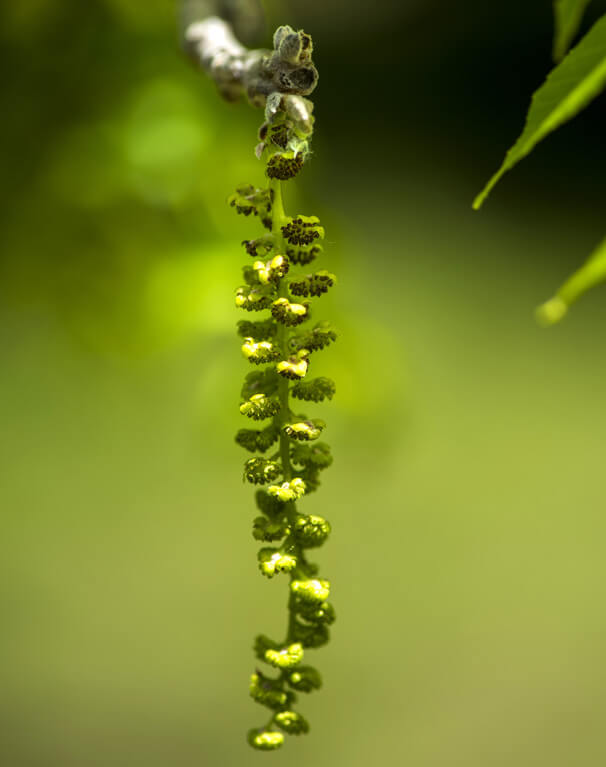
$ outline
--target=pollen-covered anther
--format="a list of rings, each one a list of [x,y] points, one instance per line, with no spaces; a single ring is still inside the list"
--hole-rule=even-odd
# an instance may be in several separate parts
[[[279,650],[268,649],[265,653],[265,661],[276,668],[285,669],[292,668],[299,664],[303,658],[303,648],[301,644],[297,642],[289,645]]]
[[[235,304],[239,308],[249,311],[260,311],[269,307],[272,302],[272,290],[267,286],[252,287],[247,285],[238,288],[236,292]]]
[[[282,324],[289,326],[294,326],[298,325],[307,319],[309,312],[309,303],[292,303],[286,297],[281,297],[272,302],[271,307],[271,312],[273,317]]]
[[[326,424],[320,419],[314,419],[288,424],[283,427],[286,434],[292,439],[303,441],[311,441],[319,438]]]
[[[325,229],[321,226],[318,218],[314,216],[308,217],[300,215],[293,219],[287,224],[281,227],[283,235],[291,245],[309,245],[318,238],[323,239],[325,234]]]
[[[289,734],[299,735],[309,732],[309,725],[306,719],[295,711],[279,711],[274,717],[274,723],[283,730]]]
[[[257,276],[260,283],[264,284],[275,283],[287,274],[289,267],[289,261],[282,255],[277,255],[268,262],[259,261],[255,261],[252,268],[257,272]]]
[[[281,360],[276,367],[277,373],[286,378],[293,380],[299,380],[305,376],[307,372],[309,364],[307,357],[306,350],[301,350],[301,351],[285,360]]]
[[[273,640],[264,634],[260,634],[255,637],[253,649],[257,658],[263,661],[265,660],[265,654],[268,649],[272,649],[276,650],[281,648],[281,643]]]
[[[299,544],[305,548],[311,548],[321,546],[330,534],[331,530],[330,524],[323,517],[312,515],[299,515],[295,522],[293,531],[295,538]]]
[[[255,420],[260,420],[271,417],[279,412],[280,408],[280,404],[277,399],[268,397],[264,394],[260,393],[252,396],[240,406],[240,412],[244,415]]]
[[[285,481],[280,485],[270,485],[267,489],[267,493],[283,503],[294,501],[302,497],[305,493],[306,488],[305,483],[300,477],[295,477],[289,481]]]
[[[302,603],[313,604],[318,604],[327,600],[330,593],[330,584],[328,580],[311,579],[307,580],[293,580],[290,585],[291,591]]]
[[[304,620],[315,624],[330,625],[334,623],[336,618],[335,611],[332,605],[329,602],[325,601],[315,605],[308,605],[300,603],[297,604],[297,614]]]
[[[252,364],[262,364],[272,362],[280,358],[279,350],[271,341],[261,341],[257,342],[252,338],[246,338],[244,343],[241,348],[244,355]]]
[[[266,577],[271,578],[282,572],[287,573],[293,570],[297,564],[297,560],[295,556],[273,548],[262,548],[258,553],[259,569]]]
[[[275,461],[258,457],[249,459],[245,464],[244,469],[244,479],[253,484],[265,484],[273,481],[282,474],[282,469],[281,465]]]
[[[282,732],[259,729],[253,729],[249,731],[247,738],[249,745],[258,750],[266,751],[278,749],[284,744],[284,736]]]
[[[294,689],[300,692],[308,693],[314,690],[322,688],[322,679],[320,674],[314,667],[308,666],[298,666],[293,671],[288,674],[287,679],[289,685]]]
[[[263,675],[259,670],[251,675],[249,689],[250,696],[258,703],[271,709],[278,710],[290,705],[294,701],[295,697],[294,693],[282,689],[280,683]]]

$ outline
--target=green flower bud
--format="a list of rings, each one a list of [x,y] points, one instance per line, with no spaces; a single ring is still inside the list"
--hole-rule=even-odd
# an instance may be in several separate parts
[[[302,381],[294,385],[291,391],[292,396],[301,400],[319,402],[325,399],[332,399],[336,389],[334,382],[330,379],[325,377],[319,377],[305,382]]]
[[[268,547],[261,549],[258,553],[259,568],[266,577],[271,578],[282,572],[290,572],[297,566],[297,559],[293,556],[276,549]]]
[[[306,649],[314,649],[323,646],[329,641],[330,633],[327,625],[321,623],[310,625],[303,624],[295,620],[293,628],[293,635],[301,644]]]
[[[291,452],[291,459],[295,464],[306,466],[310,465],[322,469],[326,468],[332,464],[333,460],[328,444],[321,442],[314,442],[314,445],[293,445]]]
[[[311,36],[301,31],[296,32],[293,28],[288,25],[282,25],[276,29],[273,39],[274,48],[280,57],[292,64],[295,64],[310,60],[313,47]]]
[[[244,415],[255,420],[261,420],[276,415],[280,410],[280,404],[278,400],[274,398],[269,398],[264,394],[260,393],[252,396],[240,406],[240,412]]]
[[[289,424],[283,427],[287,435],[292,439],[303,441],[309,441],[317,439],[321,434],[325,426],[325,422],[320,419],[315,419]]]
[[[308,354],[307,349],[300,349],[297,353],[286,360],[282,360],[276,365],[276,370],[279,375],[292,380],[298,380],[304,377],[308,371],[309,362],[307,358]]]
[[[246,265],[242,268],[243,278],[246,284],[252,288],[262,285],[261,284],[258,273],[251,265]]]
[[[256,212],[256,206],[245,196],[238,193],[238,191],[229,197],[228,200],[229,205],[236,208],[236,213],[248,216],[252,213]],[[252,184],[239,188],[242,190],[253,190]]]
[[[235,442],[245,449],[252,453],[257,452],[257,441],[260,430],[241,429],[236,433]]]
[[[286,254],[290,262],[294,264],[303,266],[308,264],[315,260],[318,256],[322,254],[323,250],[322,246],[316,242],[316,243],[304,246],[295,247],[291,246],[286,248]]]
[[[336,280],[336,276],[325,270],[322,270],[290,282],[289,287],[292,294],[296,296],[319,296],[327,292],[329,288],[335,284]]]
[[[306,487],[304,481],[299,477],[295,477],[294,479],[285,482],[280,485],[272,485],[267,488],[267,493],[284,503],[296,500],[304,495]]]
[[[335,611],[332,605],[328,602],[323,602],[318,605],[298,605],[297,610],[297,614],[305,620],[317,624],[322,624],[331,625],[336,619]]]
[[[260,704],[274,710],[278,710],[290,705],[297,699],[292,692],[281,689],[281,682],[265,677],[261,672],[257,671],[251,675],[249,690],[251,697]]]
[[[328,580],[311,579],[307,580],[293,580],[290,585],[291,591],[297,598],[300,602],[312,605],[316,605],[327,600],[330,592],[330,584]]]
[[[319,567],[316,563],[312,563],[306,560],[305,565],[305,571],[308,576],[312,577],[316,576],[319,572]]]
[[[312,464],[308,464],[301,473],[301,475],[304,479],[308,493],[315,492],[319,487],[321,483],[320,478],[320,470]]]
[[[296,154],[292,151],[284,151],[275,154],[269,159],[266,169],[267,176],[274,179],[287,180],[294,178],[301,169],[304,163],[304,158],[303,153]]]
[[[318,323],[312,330],[298,334],[290,339],[290,345],[293,350],[306,349],[310,352],[323,349],[336,339],[337,335],[329,323]]]
[[[287,93],[282,95],[282,103],[286,114],[293,123],[296,130],[310,137],[313,131],[314,119],[313,115],[314,103],[298,94]]]
[[[277,650],[281,647],[281,643],[276,642],[265,635],[257,635],[254,644],[253,649],[257,658],[262,661],[264,661],[266,651],[270,649]]]
[[[284,255],[276,255],[271,260],[266,262],[260,261],[254,261],[253,268],[257,274],[258,281],[263,284],[275,283],[285,276],[289,269],[289,263]]]
[[[261,516],[254,518],[253,525],[253,537],[257,540],[265,542],[272,542],[283,539],[290,532],[290,528],[286,516],[276,520],[271,520]]]
[[[244,469],[244,478],[249,482],[253,484],[265,484],[276,479],[282,472],[282,467],[275,461],[257,457],[249,459],[245,464]]]
[[[270,341],[255,341],[252,337],[244,338],[244,343],[241,348],[244,355],[252,364],[262,364],[274,361],[280,357],[279,349]]]
[[[279,429],[275,424],[271,424],[262,430],[242,429],[238,431],[235,438],[237,443],[242,447],[250,452],[259,452],[264,453],[274,444],[279,437]]]
[[[281,711],[274,716],[274,721],[276,725],[289,734],[299,735],[309,732],[309,724],[301,715],[293,711]]]
[[[270,189],[260,189],[248,184],[238,186],[235,193],[228,198],[228,203],[236,209],[237,213],[247,216],[251,214],[258,215],[271,209],[271,194]]]
[[[281,747],[284,742],[284,736],[282,733],[275,731],[253,729],[249,731],[247,738],[249,744],[255,749],[264,751],[275,750]]]
[[[303,646],[299,643],[294,643],[279,650],[268,649],[265,653],[265,661],[276,668],[285,669],[292,668],[301,662],[303,658]]]
[[[311,548],[321,546],[329,535],[331,531],[331,526],[323,517],[312,515],[308,516],[304,515],[299,515],[295,522],[293,532],[298,543],[305,548]]]
[[[307,319],[309,312],[309,305],[307,302],[302,304],[290,302],[287,298],[282,297],[273,301],[271,305],[271,312],[273,317],[282,324],[289,326],[295,326],[301,323]]]
[[[298,94],[309,95],[317,85],[318,79],[318,73],[311,60],[311,55],[313,48],[311,37],[301,30],[296,32],[289,26],[279,27],[274,36],[274,51],[264,61],[267,71],[271,73],[275,91],[268,96],[266,104],[266,118],[270,123],[288,106],[284,103],[289,99],[302,98]]]
[[[262,224],[270,233],[273,226],[273,221],[270,207],[264,214],[260,210],[259,216]]]
[[[296,690],[302,692],[308,693],[316,689],[320,689],[322,685],[322,680],[321,676],[317,670],[310,666],[298,666],[296,669],[288,673],[287,678],[288,684]]]
[[[281,122],[268,127],[267,140],[276,146],[282,149],[286,149],[289,141],[289,132],[287,124],[285,122]]]
[[[246,251],[251,257],[256,258],[267,256],[272,251],[275,246],[275,237],[271,234],[267,234],[255,239],[242,241],[242,245],[244,246]]]
[[[264,393],[267,397],[276,393],[278,387],[279,379],[277,372],[272,368],[267,368],[262,370],[254,370],[247,374],[241,391],[242,398],[247,399],[255,394]]]
[[[268,340],[274,338],[277,328],[275,323],[271,318],[263,321],[254,321],[242,320],[237,323],[237,333],[241,338],[252,337],[258,340]]]
[[[236,292],[236,297],[235,302],[237,307],[249,311],[260,311],[269,308],[272,303],[273,289],[269,286],[252,287],[247,285],[238,288]]]
[[[309,245],[317,238],[323,239],[325,234],[324,228],[321,226],[318,218],[314,216],[308,217],[300,215],[296,218],[292,219],[285,225],[281,227],[283,235],[291,245]]]
[[[270,494],[266,489],[257,491],[255,498],[258,509],[271,519],[277,515],[281,515],[284,511],[283,502],[277,498],[275,494]]]

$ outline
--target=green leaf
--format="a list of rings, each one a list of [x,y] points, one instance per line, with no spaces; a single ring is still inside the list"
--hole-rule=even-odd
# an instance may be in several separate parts
[[[526,125],[520,137],[507,154],[501,167],[473,202],[473,209],[479,209],[492,189],[502,176],[528,154],[544,138],[578,113],[600,94],[606,85],[606,15],[604,15],[563,61],[552,70],[546,81],[535,93],[528,113]]]
[[[563,318],[571,304],[592,287],[606,280],[606,237],[582,267],[578,270],[561,286],[556,295],[537,309],[536,313],[539,323],[546,326],[554,324]]]
[[[557,62],[563,59],[579,29],[584,12],[590,1],[591,0],[554,0],[555,32],[553,50],[553,59]]]

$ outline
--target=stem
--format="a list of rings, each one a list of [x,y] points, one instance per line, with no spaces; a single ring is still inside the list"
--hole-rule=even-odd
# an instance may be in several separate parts
[[[272,203],[272,233],[279,239],[280,245],[283,245],[283,239],[281,231],[281,227],[286,223],[286,215],[284,210],[281,181],[278,179],[271,179],[270,184],[270,188],[273,192]]]
[[[278,395],[281,406],[280,415],[280,452],[284,480],[290,480],[293,473],[290,457],[290,439],[285,433],[282,428],[288,421],[290,415],[289,398],[289,383],[287,379],[281,377],[278,387]],[[281,180],[271,179],[270,186],[273,192],[272,209],[272,232],[275,238],[278,251],[285,251],[285,243],[281,228],[286,223],[287,219],[284,209]],[[287,326],[279,323],[278,328],[277,341],[284,360],[289,356],[289,332]],[[295,613],[294,595],[290,592],[288,602],[288,612],[289,616],[285,643],[289,644],[294,637]],[[286,510],[290,523],[294,525],[297,515],[296,506],[294,502],[288,502]],[[288,291],[286,279],[282,278],[278,284],[278,296],[288,298]],[[303,552],[299,544],[294,544],[293,550],[298,562],[302,558]],[[298,567],[290,575],[291,581],[299,577]]]
[[[280,379],[278,386],[278,395],[281,407],[280,412],[280,454],[283,471],[284,480],[290,480],[292,476],[292,467],[290,461],[290,441],[288,436],[283,430],[283,426],[288,423],[290,410],[289,407],[289,384],[287,379]],[[283,354],[287,355],[288,339],[288,334],[285,332],[286,328],[281,328],[278,334],[278,343]]]
[[[290,480],[292,476],[292,467],[290,461],[290,439],[284,432],[282,427],[288,422],[290,413],[289,402],[289,383],[286,378],[280,377],[278,388],[278,395],[281,407],[279,420],[280,430],[280,453],[283,470],[284,480]],[[281,229],[286,222],[286,217],[284,209],[281,184],[280,180],[273,179],[269,185],[273,193],[272,208],[272,232],[275,238],[278,251],[284,251],[284,240]],[[288,329],[285,325],[278,323],[277,341],[284,360],[289,356],[289,336]],[[283,277],[278,284],[278,297],[288,297],[287,282]]]

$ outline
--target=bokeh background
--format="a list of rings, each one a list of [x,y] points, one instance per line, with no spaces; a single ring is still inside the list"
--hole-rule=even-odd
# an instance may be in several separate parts
[[[325,419],[336,462],[305,509],[329,517],[335,533],[317,558],[332,581],[338,616],[331,643],[312,659],[324,673],[325,689],[301,701],[313,732],[269,756],[250,751],[243,734],[266,716],[247,696],[254,633],[281,634],[285,619],[285,581],[265,581],[256,570],[252,492],[240,482],[243,453],[236,445],[240,380],[248,370],[238,351],[233,296],[245,258],[238,242],[257,233],[255,221],[237,217],[224,203],[236,184],[263,178],[252,151],[260,115],[245,104],[227,105],[180,54],[173,3],[166,0],[32,0],[1,5],[0,228],[0,527],[0,762],[11,767],[240,767],[270,760],[273,764],[534,767],[604,764],[606,596],[604,291],[596,289],[556,329],[539,330],[531,313],[604,236],[605,97],[550,139],[501,183],[481,214],[471,212],[471,201],[520,131],[529,98],[550,67],[551,3],[483,3],[478,0],[272,1],[269,22],[303,26],[314,35],[321,80],[316,96],[315,158],[285,197],[289,211],[320,215],[329,232],[325,266],[339,274],[339,288],[321,306],[343,335],[316,365],[339,384],[335,401],[314,411]],[[606,5],[595,0],[586,27]]]

